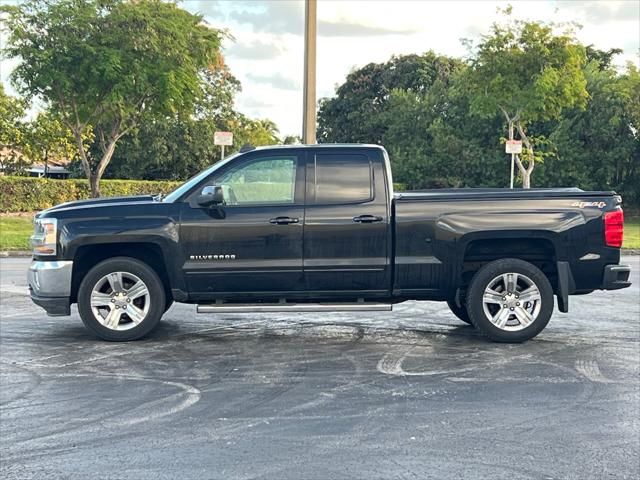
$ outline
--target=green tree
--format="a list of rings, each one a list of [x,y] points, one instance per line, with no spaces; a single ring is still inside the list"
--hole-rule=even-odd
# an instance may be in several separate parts
[[[203,72],[201,76],[203,93],[197,100],[194,107],[193,116],[200,119],[204,119],[219,124],[221,129],[224,123],[235,116],[234,105],[235,96],[241,91],[241,84],[239,80],[233,76],[226,65],[222,64],[215,69],[208,69]]]
[[[403,90],[395,90],[391,93],[386,110],[381,119],[389,125],[383,137],[383,143],[389,151],[395,180],[410,189],[431,188],[445,188],[478,186],[493,187],[504,185],[508,178],[504,157],[494,147],[494,140],[501,130],[500,117],[482,119],[468,114],[470,99],[463,89],[437,82],[424,94],[419,95]]]
[[[273,145],[281,143],[278,134],[278,129],[274,122],[268,119],[258,119],[260,120],[251,119],[243,115],[238,114],[235,119],[230,122],[229,128],[234,134],[234,145],[238,150],[242,145],[249,144],[255,146]]]
[[[600,50],[596,48],[592,45],[585,46],[585,52],[588,64],[594,61],[600,70],[605,70],[611,68],[613,59],[616,55],[620,54],[624,51],[618,48],[612,48],[606,51]]]
[[[0,167],[5,174],[13,174],[17,173],[26,165],[23,160],[22,149],[24,139],[25,127],[23,120],[25,113],[26,105],[24,101],[6,94],[3,86],[0,82]]]
[[[428,52],[422,55],[393,56],[388,62],[379,64],[372,63],[350,73],[344,83],[337,88],[335,97],[321,99],[319,103],[317,136],[320,142],[381,143],[389,124],[381,116],[385,110],[392,91],[397,90],[410,92],[415,95],[424,95],[437,80],[447,85],[453,72],[462,67],[462,61],[438,55],[433,52]]]
[[[42,163],[45,169],[45,176],[47,171],[50,160],[61,160],[59,159],[72,160],[77,154],[77,149],[74,137],[72,133],[69,129],[56,115],[51,112],[40,112],[34,120],[26,124],[24,139],[24,147],[23,151],[30,161]]]
[[[227,155],[236,151],[246,144],[257,146],[279,144],[275,123],[267,120],[253,120],[233,110],[225,110],[217,117],[176,116],[166,117],[145,117],[137,128],[124,138],[114,156],[108,176],[114,178],[126,177],[152,180],[160,179],[183,180],[221,160],[221,148],[213,143],[214,132],[220,130],[234,132],[234,144],[225,150]]]
[[[172,3],[155,0],[27,0],[19,5],[2,7],[9,33],[4,55],[21,59],[12,76],[15,86],[28,98],[39,97],[51,106],[73,133],[84,172],[89,180],[93,196],[99,196],[99,181],[111,159],[118,141],[135,127],[145,113],[167,114],[191,110],[202,93],[202,72],[220,66],[220,43],[225,33],[205,25],[201,16],[191,14]],[[98,147],[95,159],[83,141],[87,131],[92,127]]]
[[[490,35],[483,36],[471,60],[467,78],[462,87],[472,93],[471,111],[484,117],[489,117],[500,111],[508,126],[508,138],[513,140],[515,128],[525,147],[522,155],[516,155],[516,164],[521,175],[524,188],[531,188],[531,175],[537,161],[541,160],[541,156],[535,149],[536,142],[545,141],[542,137],[534,137],[527,127],[537,121],[551,121],[559,119],[564,109],[574,107],[584,108],[588,98],[583,70],[586,59],[585,48],[577,42],[571,33],[555,35],[552,27],[534,22],[513,21],[503,25],[494,24]]]
[[[144,118],[138,128],[124,138],[114,156],[108,176],[114,178],[132,178],[150,180],[162,179],[173,180],[184,180],[220,159],[220,148],[213,144],[213,135],[217,126],[208,121],[187,116],[173,116],[169,117]]]
[[[288,135],[283,138],[282,142],[284,145],[301,144],[302,141],[300,136],[296,135]]]
[[[115,153],[107,176],[113,178],[164,179],[183,180],[212,164],[220,160],[220,148],[212,143],[215,130],[227,130],[230,123],[237,115],[233,107],[234,97],[241,89],[240,83],[230,72],[225,64],[214,70],[206,70],[202,75],[202,86],[203,94],[196,102],[192,110],[169,115],[152,112],[143,115],[137,126],[121,140],[118,149]]]
[[[640,139],[638,135],[638,117],[633,117],[640,99],[640,79],[635,68],[631,65],[625,74],[620,75],[614,68],[602,69],[599,62],[594,61],[584,70],[590,97],[585,110],[575,108],[566,110],[561,118],[549,132],[549,137],[558,153],[552,165],[542,164],[539,172],[541,182],[546,185],[576,185],[586,189],[612,189],[622,193],[626,204],[638,204],[640,197]]]

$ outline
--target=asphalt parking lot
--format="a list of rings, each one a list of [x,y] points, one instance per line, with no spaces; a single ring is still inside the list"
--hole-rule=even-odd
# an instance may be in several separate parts
[[[25,275],[29,259],[0,259],[0,341],[1,381],[0,404],[1,479],[321,479],[599,479],[640,477],[640,256],[623,258],[632,268],[632,288],[571,298],[571,313],[556,313],[547,329],[536,339],[522,345],[489,344],[450,314],[445,304],[411,302],[398,306],[393,313],[342,314],[196,315],[194,306],[175,305],[166,315],[161,328],[150,338],[129,344],[105,343],[89,336],[75,311],[72,317],[50,318],[28,300]]]

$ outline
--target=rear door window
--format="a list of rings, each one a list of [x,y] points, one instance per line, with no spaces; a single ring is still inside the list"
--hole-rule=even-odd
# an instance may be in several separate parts
[[[335,204],[364,203],[373,199],[372,179],[373,179],[371,163],[367,155],[351,154],[317,154],[315,158],[315,204]]]

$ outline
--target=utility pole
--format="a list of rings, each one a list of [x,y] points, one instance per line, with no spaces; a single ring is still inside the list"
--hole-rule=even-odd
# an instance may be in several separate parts
[[[302,144],[316,144],[316,56],[317,18],[317,0],[305,0],[305,28],[304,71],[303,100],[303,123]]]

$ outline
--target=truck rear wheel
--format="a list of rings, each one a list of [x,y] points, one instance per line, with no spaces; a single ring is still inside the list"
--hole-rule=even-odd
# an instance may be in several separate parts
[[[84,325],[99,337],[108,341],[127,341],[139,339],[152,331],[158,324],[165,310],[166,302],[164,287],[156,272],[143,262],[130,257],[117,257],[103,261],[91,269],[81,282],[77,299],[79,312]]]
[[[496,342],[517,343],[533,338],[546,327],[553,312],[554,301],[552,287],[545,274],[531,263],[517,259],[501,259],[483,266],[474,276],[467,291],[466,304],[471,322],[482,334]]]
[[[455,300],[448,300],[447,303],[452,313],[459,319],[467,324],[471,324],[471,320],[469,318],[468,311],[467,313],[466,305],[462,304],[461,306],[458,306]]]

